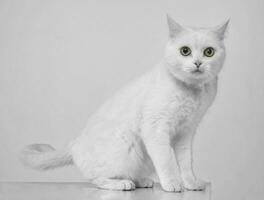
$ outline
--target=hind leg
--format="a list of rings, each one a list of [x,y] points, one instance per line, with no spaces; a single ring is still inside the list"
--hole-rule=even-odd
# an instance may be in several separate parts
[[[104,189],[115,190],[121,190],[126,191],[135,190],[135,186],[136,187],[134,182],[130,180],[126,179],[117,179],[103,178],[99,178],[92,182],[95,184],[100,188]]]

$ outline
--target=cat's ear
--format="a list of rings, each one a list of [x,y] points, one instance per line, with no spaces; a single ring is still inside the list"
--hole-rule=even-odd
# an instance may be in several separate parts
[[[213,28],[213,30],[217,35],[220,39],[221,40],[223,40],[225,38],[227,27],[228,29],[228,25],[230,20],[228,18],[228,20],[221,24]]]
[[[173,19],[167,14],[167,21],[169,29],[169,34],[170,38],[172,38],[176,37],[179,33],[183,31],[184,28]]]

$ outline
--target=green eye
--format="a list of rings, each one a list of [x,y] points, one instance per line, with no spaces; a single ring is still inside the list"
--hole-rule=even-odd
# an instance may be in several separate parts
[[[185,46],[183,46],[182,48],[181,46],[180,52],[183,56],[187,56],[191,54],[191,49],[189,47]]]
[[[215,52],[214,48],[210,47],[209,47],[205,49],[203,53],[204,53],[204,56],[208,57],[212,57],[213,56]]]

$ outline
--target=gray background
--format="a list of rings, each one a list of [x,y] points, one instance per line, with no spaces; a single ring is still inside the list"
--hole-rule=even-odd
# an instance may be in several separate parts
[[[0,181],[80,181],[84,180],[76,168],[72,167],[46,172],[37,172],[23,167],[17,159],[17,154],[22,147],[31,143],[48,143],[57,148],[63,148],[68,142],[77,137],[84,127],[88,117],[104,100],[130,80],[146,71],[158,62],[162,56],[168,33],[165,15],[169,12],[173,18],[184,25],[201,26],[214,26],[231,17],[229,33],[226,41],[227,51],[227,59],[219,80],[219,91],[215,102],[200,127],[195,142],[195,168],[199,177],[212,181],[213,195],[223,199],[249,199],[253,193],[255,199],[261,199],[264,186],[263,132],[264,72],[263,46],[264,42],[264,4],[264,0],[187,1],[168,0],[150,1],[61,1],[21,0],[7,1],[0,0]]]

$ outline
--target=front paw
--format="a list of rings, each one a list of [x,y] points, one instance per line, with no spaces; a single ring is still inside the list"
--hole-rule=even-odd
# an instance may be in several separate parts
[[[184,185],[184,187],[188,190],[198,191],[201,190],[205,190],[207,184],[208,183],[202,180],[196,179],[191,179],[183,181]]]
[[[183,192],[184,190],[184,188],[182,184],[178,181],[174,180],[169,180],[171,181],[165,181],[161,183],[161,185],[163,189],[164,190],[168,192]]]

